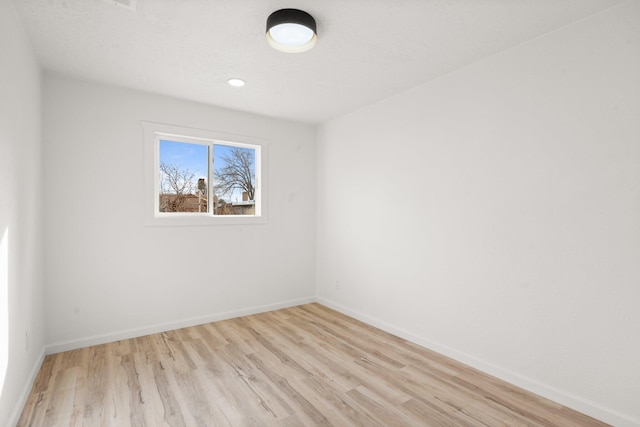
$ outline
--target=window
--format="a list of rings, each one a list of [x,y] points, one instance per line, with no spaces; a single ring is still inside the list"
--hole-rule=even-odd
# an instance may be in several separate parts
[[[249,224],[266,222],[266,164],[267,142],[261,139],[154,123],[142,122],[145,138],[145,225],[198,225],[221,224]]]

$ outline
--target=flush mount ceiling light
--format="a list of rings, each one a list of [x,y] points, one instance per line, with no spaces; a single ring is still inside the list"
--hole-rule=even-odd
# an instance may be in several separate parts
[[[266,37],[268,44],[277,50],[289,53],[298,53],[308,51],[315,45],[317,38],[316,22],[312,16],[306,12],[296,9],[282,9],[272,13],[268,18],[266,29]]]

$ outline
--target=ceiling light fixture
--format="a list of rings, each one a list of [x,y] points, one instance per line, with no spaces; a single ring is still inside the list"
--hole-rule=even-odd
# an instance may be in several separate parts
[[[281,9],[271,14],[267,19],[266,34],[266,38],[269,45],[275,49],[283,52],[292,53],[298,53],[308,51],[316,44],[317,38],[316,22],[312,16],[306,12],[296,9]]]
[[[227,80],[228,84],[234,87],[240,87],[244,86],[246,82],[244,80],[236,78],[231,78]]]

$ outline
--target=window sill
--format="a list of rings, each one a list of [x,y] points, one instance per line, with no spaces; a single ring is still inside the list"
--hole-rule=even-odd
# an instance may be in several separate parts
[[[206,226],[229,225],[243,225],[266,224],[268,219],[263,216],[237,215],[227,215],[213,216],[206,214],[194,214],[182,215],[173,213],[168,215],[156,215],[145,220],[145,226]]]

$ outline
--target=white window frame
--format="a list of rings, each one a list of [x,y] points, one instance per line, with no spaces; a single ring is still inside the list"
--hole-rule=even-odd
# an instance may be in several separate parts
[[[144,133],[144,223],[148,226],[231,225],[239,225],[262,224],[267,223],[267,178],[268,140],[252,137],[158,123],[142,121],[141,125]],[[195,212],[173,213],[159,212],[159,143],[160,139],[186,143],[206,145],[211,147],[215,144],[255,149],[255,193],[256,211],[255,215],[214,215],[209,212],[201,213]],[[213,170],[209,164],[209,174],[207,184],[211,191]],[[213,198],[211,196],[210,207]]]

